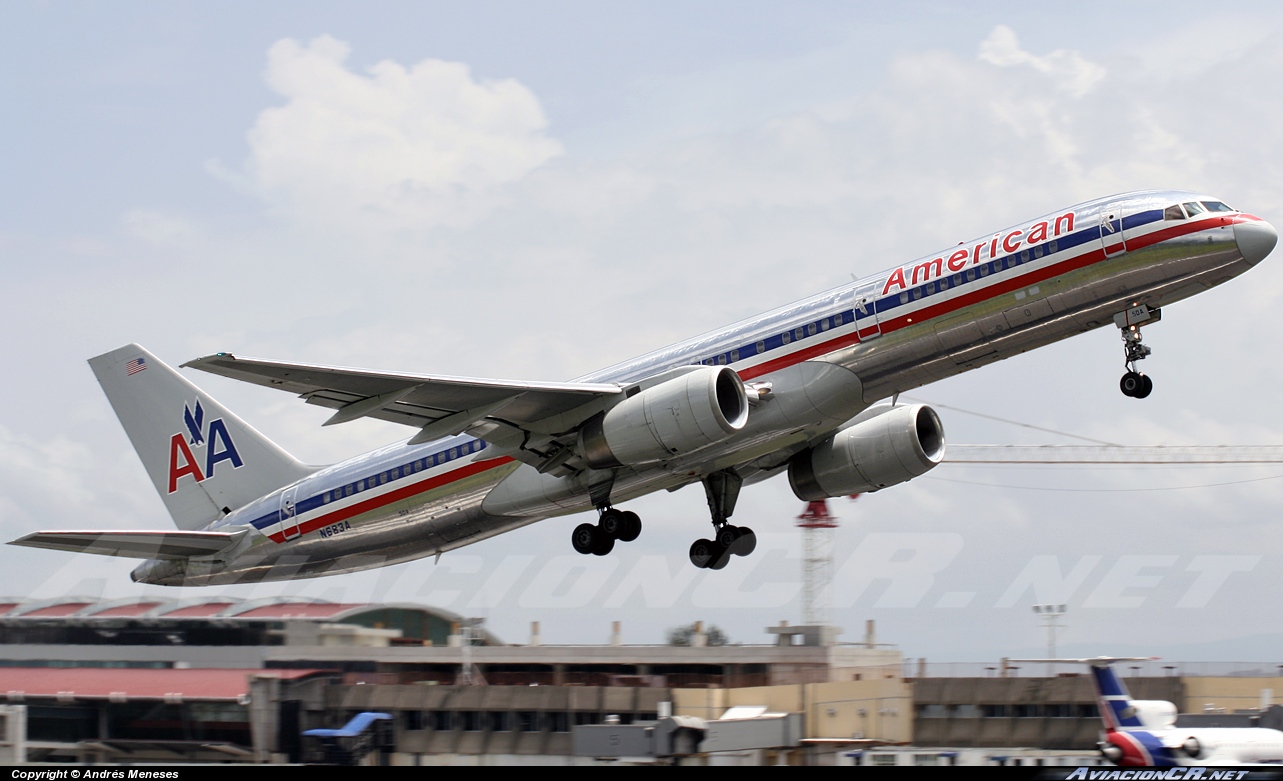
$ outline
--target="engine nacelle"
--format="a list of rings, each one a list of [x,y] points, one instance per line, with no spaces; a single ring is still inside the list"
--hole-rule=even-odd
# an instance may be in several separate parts
[[[708,367],[702,366],[637,393],[584,425],[579,434],[580,451],[589,467],[600,469],[643,464],[684,455],[725,440],[743,428],[747,422],[749,405],[743,383],[735,371],[727,366]]]
[[[1172,702],[1157,700],[1132,700],[1129,705],[1135,710],[1135,714],[1144,727],[1151,729],[1167,729],[1174,728],[1178,712],[1177,708]]]
[[[791,487],[798,498],[807,501],[874,491],[910,480],[925,473],[940,463],[944,456],[945,442],[942,425],[936,413],[927,405],[896,406],[839,431],[831,437],[792,458],[788,470]]]

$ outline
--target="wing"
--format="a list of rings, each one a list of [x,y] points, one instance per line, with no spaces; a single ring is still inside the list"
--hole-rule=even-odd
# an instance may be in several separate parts
[[[13,545],[101,555],[140,558],[176,559],[213,555],[231,547],[248,532],[243,529],[235,532],[153,531],[45,531],[32,533],[9,543]]]
[[[237,357],[228,353],[219,353],[182,364],[187,367],[296,394],[311,404],[337,410],[325,426],[368,417],[419,428],[411,445],[465,432],[516,452],[517,458],[538,464],[564,447],[556,441],[606,406],[606,400],[622,392],[622,387],[612,384],[523,382],[413,374],[402,374],[360,369],[287,363]]]

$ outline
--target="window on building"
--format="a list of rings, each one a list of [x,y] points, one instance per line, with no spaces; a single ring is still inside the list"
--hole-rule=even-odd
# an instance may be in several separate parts
[[[569,718],[568,712],[561,711],[545,713],[545,716],[549,731],[553,732],[562,733],[570,731]]]
[[[493,732],[504,732],[511,731],[512,727],[511,713],[504,711],[491,711],[486,714],[487,728]]]
[[[438,731],[452,731],[454,726],[452,722],[452,711],[432,711],[430,720],[433,730]]]
[[[534,732],[539,731],[539,724],[538,713],[535,711],[518,711],[516,714],[516,727],[518,732]]]
[[[481,731],[482,725],[481,713],[476,711],[459,711],[457,714],[460,724],[462,730],[469,732]]]
[[[403,712],[403,725],[405,730],[412,731],[417,731],[425,729],[424,712],[416,710]]]
[[[984,704],[980,706],[983,717],[990,718],[1005,718],[1011,715],[1010,706],[1003,704]]]
[[[896,759],[896,755],[891,753],[874,753],[869,755],[870,764],[874,766],[894,766],[897,764]]]

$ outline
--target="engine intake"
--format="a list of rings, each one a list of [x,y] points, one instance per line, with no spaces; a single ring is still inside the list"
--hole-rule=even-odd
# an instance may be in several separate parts
[[[793,458],[789,465],[789,480],[795,495],[803,501],[813,501],[831,497],[871,492],[910,480],[927,472],[942,461],[946,449],[942,425],[937,414],[927,405],[897,406],[853,424]]]
[[[698,368],[640,392],[587,422],[579,432],[580,451],[589,467],[600,469],[643,464],[684,455],[723,441],[742,429],[747,422],[749,406],[745,389],[737,373],[728,366]]]

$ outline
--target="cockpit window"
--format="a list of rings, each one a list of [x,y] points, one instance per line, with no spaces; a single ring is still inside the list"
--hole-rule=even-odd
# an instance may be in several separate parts
[[[1202,206],[1194,202],[1183,203],[1183,205],[1186,211],[1191,218],[1206,211]]]
[[[1210,212],[1233,212],[1232,208],[1222,202],[1214,201],[1205,201],[1201,203]]]
[[[1180,205],[1173,205],[1164,210],[1164,221],[1179,220],[1184,220],[1185,216]]]

